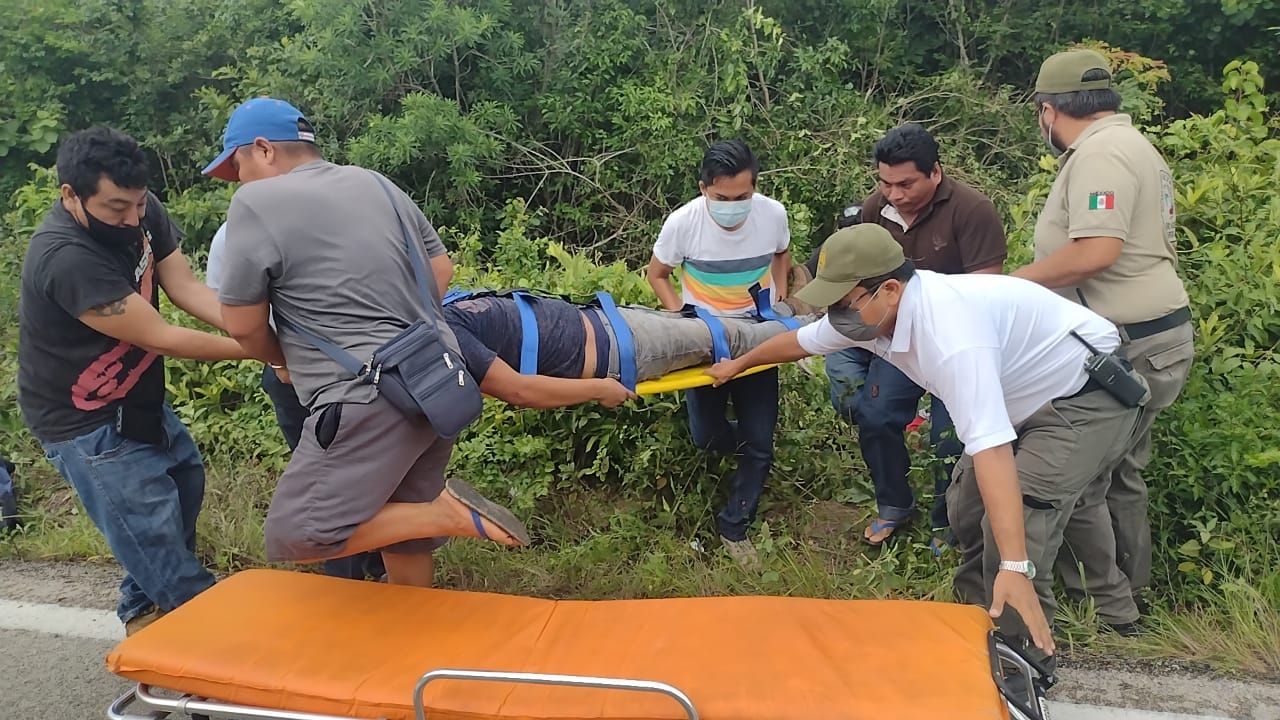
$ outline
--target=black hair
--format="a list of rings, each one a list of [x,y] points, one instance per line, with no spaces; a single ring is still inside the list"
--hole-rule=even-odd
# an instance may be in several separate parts
[[[716,179],[723,177],[733,177],[747,170],[751,172],[752,185],[756,182],[759,170],[758,160],[746,143],[737,139],[719,141],[710,146],[704,154],[701,166],[701,182],[708,186],[713,185]]]
[[[907,123],[889,130],[873,147],[873,157],[876,162],[892,166],[912,161],[919,171],[927,176],[931,175],[939,160],[939,146],[933,136],[922,126],[916,123]]]
[[[278,149],[281,150],[288,156],[294,158],[319,158],[323,156],[319,146],[315,143],[307,141],[284,141],[271,143]]]
[[[865,279],[857,285],[868,291],[873,291],[887,280],[897,280],[902,283],[906,283],[909,279],[915,275],[916,269],[912,260],[905,260],[904,263],[894,270],[886,274],[875,277]]]
[[[57,153],[56,166],[59,183],[68,185],[82,201],[98,193],[100,179],[104,175],[121,188],[142,189],[147,187],[149,178],[146,157],[138,143],[128,135],[106,126],[95,126],[70,134],[61,144]]]
[[[1069,117],[1077,119],[1088,117],[1099,112],[1114,112],[1120,109],[1122,98],[1114,88],[1100,88],[1053,94],[1036,92],[1035,101],[1037,109],[1046,104]],[[1110,71],[1100,68],[1093,68],[1085,72],[1080,78],[1082,82],[1104,80],[1111,77]]]

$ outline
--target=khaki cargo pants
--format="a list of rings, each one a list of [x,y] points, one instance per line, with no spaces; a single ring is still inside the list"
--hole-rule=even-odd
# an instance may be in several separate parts
[[[1115,548],[1104,493],[1095,490],[1106,479],[1105,471],[1114,466],[1125,451],[1138,422],[1139,410],[1126,408],[1105,391],[1091,385],[1078,395],[1051,401],[1016,428],[1015,459],[1024,499],[1024,521],[1028,556],[1038,569],[1034,584],[1047,619],[1052,625],[1057,606],[1053,591],[1053,570],[1068,522],[1074,514],[1091,518],[1093,523],[1104,527],[1108,537],[1098,539],[1099,549]],[[965,453],[958,462],[947,495],[948,514],[962,560],[953,581],[957,601],[987,607],[1000,560],[977,485],[972,457]],[[1014,609],[1008,607],[995,623],[1010,640],[1030,639],[1025,626]],[[1109,591],[1128,596],[1128,579],[1117,569],[1113,554],[1108,572],[1101,582]]]
[[[1193,325],[1189,322],[1156,334],[1135,340],[1124,339],[1122,351],[1149,385],[1151,396],[1141,415],[1130,445],[1102,485],[1091,486],[1090,492],[1101,493],[1110,517],[1076,516],[1067,527],[1057,569],[1069,594],[1080,599],[1086,592],[1094,598],[1096,610],[1101,620],[1114,624],[1133,621],[1125,612],[1127,600],[1112,595],[1095,580],[1106,577],[1105,563],[1116,563],[1127,578],[1135,595],[1150,583],[1152,550],[1148,509],[1148,490],[1143,472],[1150,459],[1152,427],[1159,413],[1174,403],[1186,382],[1194,357]],[[1114,553],[1099,547],[1106,535],[1100,523],[1110,523],[1115,542]],[[1099,500],[1091,497],[1084,500],[1092,505]]]

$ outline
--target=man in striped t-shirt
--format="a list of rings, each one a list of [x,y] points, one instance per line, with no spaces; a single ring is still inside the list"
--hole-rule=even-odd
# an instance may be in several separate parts
[[[690,304],[724,317],[751,315],[756,307],[749,289],[755,285],[769,289],[775,304],[785,299],[790,268],[790,237],[785,208],[778,202],[755,191],[759,165],[746,143],[735,140],[715,142],[704,154],[699,185],[700,195],[671,213],[656,240],[647,278],[666,310],[678,310]],[[735,453],[740,457],[727,504],[716,517],[719,533],[731,556],[750,568],[759,563],[747,535],[773,461],[773,438],[778,412],[778,372],[776,368],[737,379],[718,387],[703,387],[690,390],[686,394],[692,440],[701,448]],[[681,268],[682,296],[677,293],[669,277],[675,268]],[[731,400],[737,421],[730,422],[725,414]],[[777,304],[779,314],[791,315],[791,311]]]

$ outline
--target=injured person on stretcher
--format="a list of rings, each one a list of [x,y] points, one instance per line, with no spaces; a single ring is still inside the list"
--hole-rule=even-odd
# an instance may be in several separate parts
[[[605,309],[540,295],[501,293],[455,293],[445,297],[444,317],[456,337],[468,369],[485,394],[513,405],[544,409],[566,407],[593,401],[612,408],[636,396],[634,384],[654,381],[680,369],[709,366],[726,353],[736,358],[772,337],[817,320],[815,315],[785,317],[786,306],[777,305],[773,321],[755,317],[708,317],[636,306]],[[697,382],[710,381],[694,374]]]

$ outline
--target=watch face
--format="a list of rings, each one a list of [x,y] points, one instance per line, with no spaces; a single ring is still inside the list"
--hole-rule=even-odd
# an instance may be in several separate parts
[[[1036,576],[1036,567],[1031,560],[1026,561],[1027,570],[1026,574],[1029,579],[1034,579]]]

